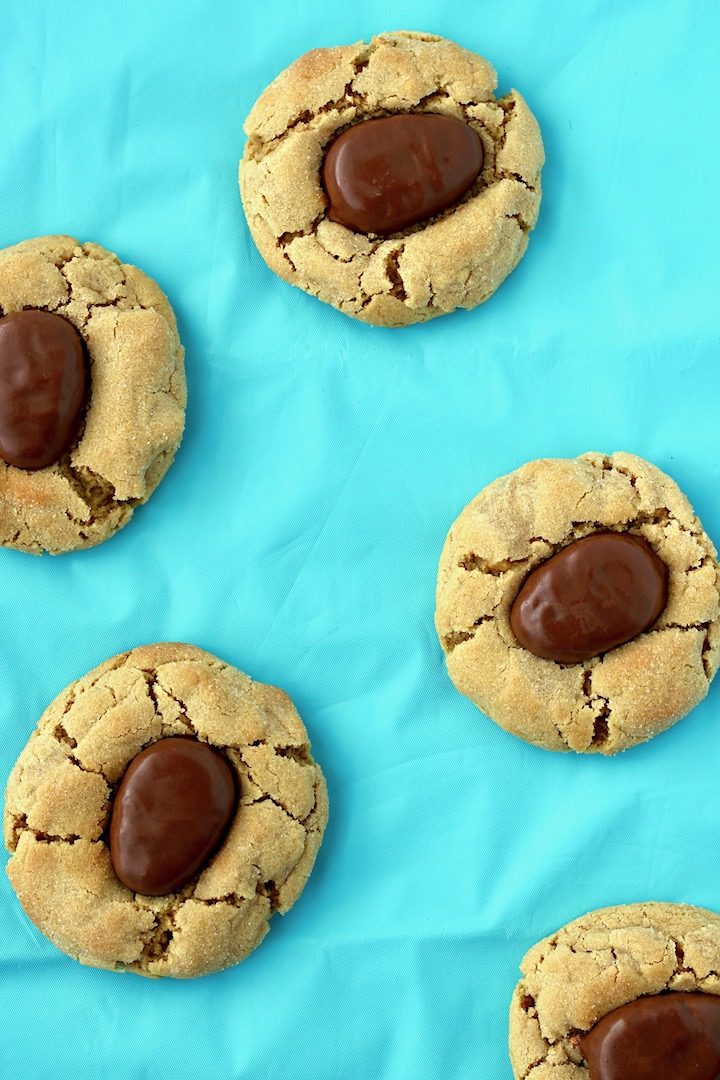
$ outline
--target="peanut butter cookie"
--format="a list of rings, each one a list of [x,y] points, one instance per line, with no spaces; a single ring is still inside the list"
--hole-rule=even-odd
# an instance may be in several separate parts
[[[194,977],[219,970],[243,960],[264,938],[274,911],[287,912],[299,896],[314,863],[327,820],[326,782],[311,755],[307,733],[290,699],[279,689],[257,683],[206,652],[185,644],[142,646],[107,661],[63,691],[47,709],[11,773],[5,798],[5,840],[11,853],[7,874],[29,918],[64,952],[87,965],[149,976]]]
[[[644,903],[597,910],[573,922],[531,948],[521,963],[522,978],[515,989],[510,1009],[510,1054],[515,1080],[714,1080],[720,1068],[720,915],[690,906],[665,903]]]
[[[720,574],[714,547],[679,487],[656,467],[633,455],[587,453],[576,459],[536,460],[491,483],[464,509],[449,532],[440,561],[437,589],[436,628],[456,687],[504,729],[546,749],[612,754],[653,737],[676,722],[705,696],[720,659]]]
[[[496,73],[489,62],[450,41],[429,34],[400,32],[377,35],[370,43],[312,50],[281,73],[259,98],[244,125],[248,139],[240,168],[240,187],[247,220],[259,252],[277,275],[363,322],[398,328],[485,302],[520,261],[538,214],[543,147],[537,122],[518,92],[495,99]]]
[[[26,241],[0,251],[0,544],[34,553],[57,553],[93,546],[108,538],[129,521],[135,507],[148,499],[170,466],[183,434],[186,397],[184,358],[172,309],[159,287],[141,271],[94,244],[80,244],[70,237],[50,236]]]

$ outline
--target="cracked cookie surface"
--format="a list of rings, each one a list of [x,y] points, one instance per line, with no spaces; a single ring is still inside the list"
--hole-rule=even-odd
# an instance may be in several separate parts
[[[174,313],[161,289],[139,269],[124,264],[113,254],[94,244],[80,244],[72,237],[50,236],[29,240],[0,251],[0,316],[32,307],[62,315],[82,334],[89,363],[90,393],[80,433],[73,447],[54,464],[31,473],[0,461],[0,544],[33,553],[57,553],[93,546],[108,538],[128,522],[136,505],[146,502],[169,468],[183,435],[186,395],[183,349],[179,340]]]
[[[493,97],[498,78],[488,61],[446,39],[427,34],[398,32],[378,35],[367,44],[312,50],[281,73],[259,98],[244,125],[248,139],[240,168],[240,187],[247,220],[256,245],[270,268],[280,277],[359,320],[376,325],[399,327],[485,302],[520,261],[537,218],[541,194],[540,177],[544,156],[539,126],[520,94],[513,90],[500,100]],[[324,153],[333,138],[348,126],[375,117],[408,112],[442,113],[462,119],[477,132],[484,146],[484,166],[478,179],[462,201],[430,220],[387,238],[360,234],[329,220],[320,174]]]
[[[575,459],[535,460],[488,485],[461,513],[448,534],[440,561],[437,588],[436,627],[451,678],[458,689],[500,726],[531,743],[552,750],[612,754],[653,737],[680,719],[704,697],[720,662],[720,577],[715,548],[676,483],[654,466],[635,455],[586,453]],[[572,542],[597,531],[629,532],[644,537],[668,568],[668,603],[651,628],[626,644],[583,663],[562,664],[536,656],[520,646],[510,627],[510,609],[529,571]]]
[[[598,910],[574,921],[530,949],[520,965],[522,977],[515,990],[510,1007],[510,1056],[516,1080],[588,1080],[589,1072],[580,1049],[580,1036],[608,1013],[640,997],[666,991],[720,993],[720,916],[713,912],[685,905],[648,902]]]
[[[5,809],[5,842],[12,855],[6,871],[27,915],[62,951],[87,965],[149,976],[194,977],[225,968],[245,958],[264,938],[274,911],[286,912],[299,896],[314,863],[327,820],[328,806],[324,777],[311,756],[308,735],[289,697],[277,688],[257,683],[212,655],[192,646],[168,643],[141,647],[110,659],[64,690],[46,710],[8,779]],[[223,844],[192,882],[173,895],[149,897],[131,892],[115,877],[106,840],[113,794],[130,762],[143,748],[165,737],[189,734],[222,750],[237,774],[239,806]]]

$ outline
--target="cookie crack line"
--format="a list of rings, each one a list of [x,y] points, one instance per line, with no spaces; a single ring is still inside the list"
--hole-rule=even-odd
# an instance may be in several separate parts
[[[20,833],[28,833],[33,836],[36,842],[49,844],[62,843],[67,844],[71,846],[83,838],[78,834],[69,834],[65,835],[53,834],[48,833],[42,830],[31,827],[27,821],[26,815],[17,815],[13,814],[14,822],[13,831],[19,841]],[[101,841],[97,840],[88,840],[89,843],[98,843]]]
[[[159,913],[150,937],[144,946],[139,962],[145,960],[147,964],[166,959],[171,946],[176,928],[175,916],[182,906],[182,901],[177,905],[169,908]]]
[[[22,835],[27,834],[33,837],[35,842],[41,844],[64,844],[71,846],[82,840],[90,844],[99,844],[103,842],[101,838],[89,839],[75,833],[61,834],[50,833],[45,830],[30,826],[26,813],[7,811],[12,820],[11,836],[8,843],[8,847],[12,852],[16,851]]]
[[[304,109],[288,122],[282,132],[268,140],[255,136],[250,136],[250,149],[257,151],[251,154],[251,160],[260,161],[291,135],[297,128],[308,125],[324,113],[341,109],[344,104],[349,107],[365,101],[365,97],[354,89],[354,82],[358,75],[368,66],[371,57],[378,47],[373,41],[365,45],[350,62],[353,70],[352,78],[347,82],[340,97],[328,101],[317,107],[316,111]]]
[[[605,743],[610,735],[610,718],[612,714],[612,709],[609,697],[593,693],[592,680],[593,667],[586,667],[583,674],[583,682],[582,691],[586,704],[595,714],[593,722],[593,731],[590,746],[599,746]]]
[[[192,736],[200,741],[208,742],[201,737],[188,713],[185,703],[175,695],[159,681],[157,669],[140,669],[145,678],[148,694],[156,716],[165,727],[166,720],[157,698],[157,692],[158,688],[177,705],[179,713],[177,718],[187,729]]]
[[[72,751],[77,748],[77,741],[69,735],[61,723],[57,723],[51,734],[58,743],[66,748],[66,758],[70,762],[78,769],[83,772],[101,777],[112,791],[115,787],[101,768],[93,768],[84,764]],[[114,707],[115,702],[106,711]],[[99,718],[100,720],[105,714],[104,712]]]
[[[88,466],[77,468],[71,464],[71,457],[69,453],[57,462],[55,467],[86,506],[91,513],[87,520],[80,519],[80,523],[90,526],[103,521],[119,506],[133,507],[139,504],[139,499],[118,500],[115,495],[115,489],[112,484]]]
[[[519,212],[514,214],[505,214],[504,217],[507,220],[515,221],[522,233],[527,233],[531,231],[531,225],[523,217]]]
[[[59,304],[60,308],[76,301],[73,281],[67,275],[67,266],[78,258],[76,250],[68,257],[62,257],[54,263],[65,281],[68,290],[65,305]],[[116,297],[98,301],[84,302],[87,309],[86,315],[81,325],[82,330],[86,327],[95,308],[112,307],[117,307],[121,299],[120,295]],[[127,290],[127,277],[124,266],[118,259],[117,266],[121,275],[121,282],[115,287]],[[81,244],[82,257],[99,262],[104,260],[95,258],[91,253],[85,250],[85,246]]]
[[[385,272],[387,277],[391,283],[391,288],[389,294],[403,302],[407,300],[407,294],[399,265],[400,258],[404,251],[404,244],[399,247],[392,250],[387,254],[385,262]]]
[[[186,703],[173,692],[171,688],[160,681],[159,673],[164,664],[160,664],[155,667],[149,668],[140,667],[136,669],[143,675],[156,718],[165,726],[166,718],[158,701],[157,693],[158,689],[177,705],[179,712],[177,719],[187,727],[193,737],[199,741],[214,745],[209,738],[201,734],[188,712]],[[241,753],[243,749],[263,746],[272,747],[275,756],[294,758],[297,762],[314,768],[315,764],[309,757],[305,746],[292,744],[278,745],[265,738],[259,738],[250,742],[217,744],[220,749],[233,750]],[[226,669],[227,665],[219,663],[213,666],[220,672]],[[183,663],[201,663],[201,660],[185,659]],[[248,680],[248,693],[252,687],[252,680]],[[264,790],[260,784],[255,784],[259,789]]]
[[[341,97],[331,100],[318,107],[316,111],[304,110],[294,119],[289,122],[284,131],[269,140],[264,140],[257,136],[251,136],[248,143],[249,159],[254,162],[262,162],[298,130],[308,130],[315,121],[324,114],[335,111],[340,112],[354,107],[358,112],[360,105],[364,99],[352,91],[352,81],[347,84]],[[367,110],[367,117],[374,115],[372,110]]]
[[[315,804],[311,809],[308,815],[304,818],[299,818],[295,815],[280,801],[268,792],[265,786],[257,781],[243,755],[242,750],[238,750],[237,753],[245,768],[248,781],[262,793],[260,797],[244,805],[257,805],[263,802],[269,801],[280,809],[289,818],[293,821],[304,826],[305,821],[310,817],[315,808]],[[317,791],[315,786],[314,792],[316,796]]]
[[[525,565],[531,560],[532,555],[518,559],[505,559],[492,562],[485,559],[472,550],[459,559],[457,565],[467,571],[480,571],[491,576],[498,577],[520,566]]]
[[[63,716],[67,715],[80,696],[88,690],[92,689],[107,675],[121,667],[128,660],[130,653],[126,652],[114,657],[111,661],[107,662],[108,666],[103,665],[103,671],[85,685],[80,685],[81,679],[71,684],[67,690],[67,698],[63,710]],[[71,740],[63,728],[60,737],[66,740]],[[58,725],[61,729],[63,725]]]
[[[446,645],[446,652],[452,652],[459,645],[473,639],[479,626],[491,621],[495,618],[494,613],[479,617],[474,623],[472,628],[468,630],[450,631],[443,639]]]

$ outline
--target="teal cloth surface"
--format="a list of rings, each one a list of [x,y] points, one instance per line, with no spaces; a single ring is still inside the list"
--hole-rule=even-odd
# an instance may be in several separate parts
[[[476,5],[425,0],[333,6],[268,0],[262,4],[5,0],[0,3],[0,246],[56,231],[99,242],[155,276],[174,304],[187,354],[189,405],[185,440],[167,479],[122,534],[91,551],[49,559],[1,549],[0,772],[4,781],[44,707],[65,685],[113,653],[163,638],[194,642],[294,697],[329,780],[332,821],[304,896],[245,964],[196,982],[156,982],[83,968],[57,951],[25,918],[6,879],[0,882],[0,1078],[111,1080],[509,1080],[507,1009],[521,956],[537,939],[590,908],[656,898],[720,908],[718,690],[672,731],[613,760],[548,754],[503,733],[460,696],[449,682],[433,626],[435,571],[444,536],[461,507],[486,483],[532,458],[627,448],[671,473],[688,494],[710,535],[720,539],[718,372],[720,274],[717,199],[720,6],[713,0],[560,0],[490,0]],[[263,87],[301,52],[402,27],[440,32],[487,56],[498,69],[500,91],[517,86],[540,119],[547,155],[540,220],[521,266],[484,307],[398,332],[358,324],[276,279],[258,256],[244,222],[235,179],[244,118]]]

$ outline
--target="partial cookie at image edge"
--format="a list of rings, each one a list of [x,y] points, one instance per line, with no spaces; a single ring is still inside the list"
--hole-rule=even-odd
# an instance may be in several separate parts
[[[147,501],[171,465],[184,431],[186,392],[183,348],[178,337],[175,315],[161,288],[145,274],[94,243],[81,244],[70,236],[48,236],[22,242],[0,251],[0,316],[32,308],[64,316],[83,337],[89,363],[90,389],[88,403],[77,442],[55,463],[34,473],[0,462],[0,545],[36,554],[65,552],[93,546],[109,538],[130,520],[135,507]]]
[[[580,1037],[611,1011],[640,997],[669,991],[720,994],[720,914],[688,905],[650,902],[599,909],[571,922],[529,949],[520,966],[522,976],[512,996],[509,1018],[509,1050],[515,1080],[589,1080],[580,1045]]]

